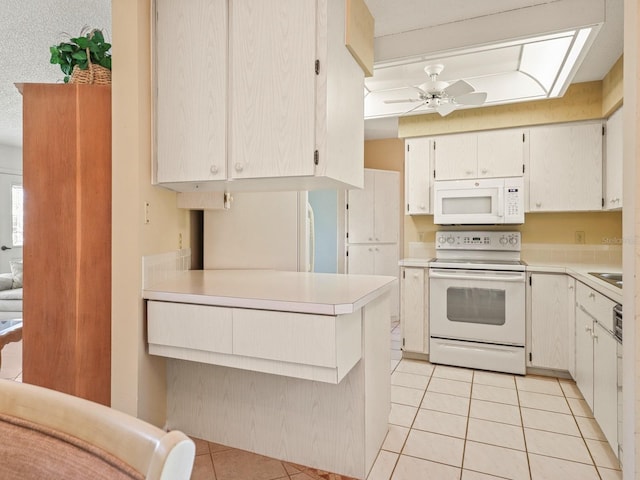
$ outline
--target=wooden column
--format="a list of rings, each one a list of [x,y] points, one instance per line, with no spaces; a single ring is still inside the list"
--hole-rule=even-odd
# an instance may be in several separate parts
[[[111,303],[111,86],[50,84],[24,84],[17,87],[23,92],[23,160],[24,210],[23,381],[61,391],[108,405],[110,401]]]

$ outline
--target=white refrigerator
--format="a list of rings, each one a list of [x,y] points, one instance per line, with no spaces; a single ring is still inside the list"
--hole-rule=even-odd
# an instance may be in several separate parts
[[[272,269],[290,271],[311,271],[335,273],[344,271],[344,214],[340,206],[345,192],[331,191],[313,192],[234,192],[230,210],[206,210],[204,214],[203,243],[203,268],[208,269]]]

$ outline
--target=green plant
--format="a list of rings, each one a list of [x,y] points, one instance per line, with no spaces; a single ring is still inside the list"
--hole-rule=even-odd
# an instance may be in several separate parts
[[[109,51],[111,47],[110,43],[105,42],[102,30],[95,29],[85,34],[75,38],[70,38],[68,42],[64,42],[50,47],[51,56],[50,61],[51,64],[59,64],[62,71],[65,75],[64,82],[68,83],[69,79],[75,65],[80,69],[85,70],[89,67],[89,60],[93,63],[111,70],[111,55]]]

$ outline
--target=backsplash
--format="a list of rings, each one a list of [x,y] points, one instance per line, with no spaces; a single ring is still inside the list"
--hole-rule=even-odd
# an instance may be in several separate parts
[[[543,262],[556,263],[572,263],[614,265],[622,265],[622,246],[618,244],[610,245],[591,245],[532,243],[524,243],[521,249],[521,260],[530,263],[539,263]],[[409,253],[408,258],[430,259],[435,257],[435,246],[433,242],[409,242]]]
[[[142,267],[143,271],[142,282],[143,289],[155,283],[169,278],[177,273],[189,270],[191,265],[191,250],[189,248],[160,254],[145,256],[142,257]]]
[[[622,265],[622,246],[617,244],[615,245],[600,245],[588,244],[584,245],[564,244],[526,243],[522,245],[521,254],[522,261],[533,263],[548,262],[593,264],[614,265]]]

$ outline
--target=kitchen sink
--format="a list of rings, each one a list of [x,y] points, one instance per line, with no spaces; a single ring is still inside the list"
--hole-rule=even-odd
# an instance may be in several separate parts
[[[609,273],[593,272],[589,272],[589,274],[609,283],[619,288],[623,288],[623,277],[621,273]]]

